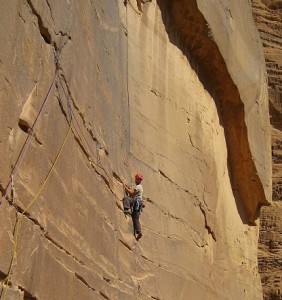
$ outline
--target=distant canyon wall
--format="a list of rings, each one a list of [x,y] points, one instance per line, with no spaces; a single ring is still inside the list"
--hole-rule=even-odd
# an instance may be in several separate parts
[[[266,0],[253,0],[253,8],[254,18],[259,30],[263,44],[266,62],[266,66],[268,77],[268,86],[269,100],[272,142],[273,184],[273,205],[270,207],[266,207],[262,210],[259,245],[259,270],[261,274],[264,294],[264,299],[277,299],[281,298],[282,292],[282,270],[281,266],[282,248],[282,161],[282,46],[282,1]]]
[[[7,194],[0,208],[1,239],[0,274],[2,282],[1,299],[146,299],[207,299],[258,299],[263,299],[257,263],[258,226],[249,226],[257,222],[260,206],[271,203],[271,161],[267,87],[263,53],[258,33],[253,21],[251,7],[246,1],[210,1],[209,6],[203,1],[64,1],[15,1],[2,2],[0,35],[4,45],[0,49],[0,112],[0,150],[2,158],[0,180],[2,194]],[[137,171],[144,174],[145,208],[141,216],[144,237],[137,243],[132,234],[132,221],[122,213],[123,183],[133,183],[132,178]],[[39,110],[45,98],[45,106]]]

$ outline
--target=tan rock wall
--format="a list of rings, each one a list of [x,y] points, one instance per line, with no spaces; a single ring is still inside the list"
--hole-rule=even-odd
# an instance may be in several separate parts
[[[270,110],[270,118],[272,126],[272,155],[273,171],[272,175],[273,185],[273,206],[262,210],[261,226],[259,242],[259,268],[263,285],[264,299],[281,299],[282,287],[281,256],[282,234],[281,230],[282,226],[281,216],[282,206],[281,202],[282,198],[282,104],[282,54],[281,47],[282,41],[281,37],[282,25],[281,19],[282,13],[281,1],[270,1],[253,1],[254,18],[257,25],[263,42],[268,78],[269,104]]]
[[[240,12],[241,5],[245,6],[245,2],[229,3],[218,3],[215,8],[202,4],[202,10],[206,17],[201,12],[201,1],[198,10],[196,1],[183,1],[170,1],[168,6],[171,13],[172,21],[168,21],[171,30],[178,32],[192,55],[197,61],[200,69],[198,73],[210,93],[216,100],[225,134],[229,157],[230,174],[234,189],[238,190],[238,195],[244,208],[247,221],[253,223],[260,206],[269,204],[271,196],[271,183],[269,179],[271,169],[262,162],[270,160],[270,153],[252,143],[253,140],[261,139],[270,141],[269,129],[264,130],[263,126],[256,127],[258,116],[263,115],[262,125],[269,120],[263,113],[268,108],[264,101],[267,96],[265,80],[265,70],[263,65],[257,66],[255,57],[249,58],[249,64],[239,63],[234,68],[234,56],[239,61],[243,44],[250,53],[256,45],[248,46],[247,34],[259,38],[253,26],[249,25],[250,32],[242,30],[235,31],[236,26],[240,27],[243,22],[230,26],[233,22],[230,18],[222,15],[222,11],[232,11],[236,18],[244,17]],[[263,88],[253,84],[249,69],[253,72],[255,78],[260,78],[265,81]],[[227,43],[223,37],[229,36],[228,42],[229,48],[225,48]],[[233,39],[241,43],[235,46]],[[262,55],[262,52],[257,51],[257,55]],[[237,32],[241,33],[239,38]]]
[[[1,2],[1,36],[5,46],[0,48],[1,92],[0,150],[3,157],[0,179],[2,190],[7,186],[10,174],[55,73],[54,50],[59,60],[59,73],[26,154],[14,177],[16,197],[14,207],[4,200],[0,209],[1,235],[0,269],[2,281],[7,277],[15,243],[16,251],[8,287],[4,284],[7,299],[206,299],[244,299],[262,299],[260,280],[257,270],[257,248],[258,228],[247,226],[240,196],[232,186],[230,160],[226,130],[216,96],[211,91],[209,81],[204,81],[201,75],[202,66],[177,31],[170,32],[167,21],[171,15],[169,7],[158,1],[147,2],[123,1],[28,1]],[[255,162],[248,171],[257,170],[256,182],[263,191],[263,199],[269,200],[269,174],[268,141],[259,127],[268,128],[264,98],[265,92],[264,69],[256,68],[257,77],[249,82],[252,87],[249,98],[244,85],[234,79],[243,68],[228,81],[237,87],[245,106],[243,124],[247,130],[243,140]],[[146,206],[141,217],[144,236],[137,244],[132,234],[132,222],[121,212],[122,182],[129,182],[136,171],[145,173],[144,183]],[[234,26],[244,22],[249,24],[250,39],[246,32],[244,42],[250,51],[259,45],[249,6],[240,1],[237,7],[231,0]],[[17,243],[13,232],[16,220],[16,208],[21,212],[37,194],[54,162],[68,131],[71,115],[72,119],[71,129],[54,169],[44,189],[26,215],[20,219]],[[199,11],[196,2],[192,1],[196,12],[213,28],[219,14],[212,16]],[[251,112],[256,106],[253,92],[258,95],[259,107],[256,119]],[[253,56],[253,65],[260,66],[263,60],[259,53]],[[223,76],[212,62],[209,72],[213,69],[216,78]],[[224,51],[213,46],[215,54],[225,59]],[[239,14],[240,9],[246,9],[247,13]],[[232,47],[234,55],[241,53]],[[261,202],[256,199],[254,209]]]

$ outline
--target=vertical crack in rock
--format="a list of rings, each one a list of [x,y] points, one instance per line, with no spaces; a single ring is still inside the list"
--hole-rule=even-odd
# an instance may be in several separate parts
[[[99,172],[96,166],[98,165],[93,158],[93,154],[94,153],[90,154],[91,148],[87,143],[88,148],[87,146],[86,148],[79,133],[78,132],[79,130],[75,127],[77,126],[72,126],[72,130],[73,134],[75,140],[90,163],[91,166],[95,172],[104,182],[113,195],[115,195],[115,194],[110,184],[110,178],[105,178],[107,177],[100,172]],[[87,129],[86,124],[84,117],[78,109],[78,112],[82,119],[84,127],[90,135],[93,141],[97,144],[99,144],[99,143],[96,137],[94,136],[92,131]],[[68,119],[67,113],[62,103],[61,98],[58,87],[57,85],[58,96],[57,96],[60,107],[63,114],[68,121]],[[74,100],[71,95],[69,88],[67,84],[66,78],[62,75],[62,79],[63,78],[68,91],[68,95],[66,95],[66,97],[70,97],[75,108],[77,109],[79,108],[76,108]],[[108,155],[107,149],[103,149],[105,150],[105,154]],[[75,119],[74,113],[72,110],[72,114]],[[108,175],[104,169],[102,168],[104,172]]]
[[[239,205],[237,204],[239,214],[244,223],[254,224],[261,206],[270,205],[266,199],[263,186],[258,174],[251,152],[247,134],[247,127],[245,121],[245,117],[244,104],[240,98],[240,94],[229,73],[225,61],[212,37],[211,31],[204,17],[198,8],[196,0],[178,0],[166,1],[156,0],[159,6],[162,14],[163,21],[171,43],[175,45],[184,53],[189,52],[188,61],[194,60],[191,65],[197,64],[198,68],[197,72],[200,80],[215,101],[218,111],[219,117],[223,124],[228,152],[228,162],[230,166],[230,177],[232,182],[233,188],[238,190],[240,200],[244,209],[242,212]]]
[[[48,0],[46,0],[46,2],[48,6],[52,20],[54,21],[54,20],[52,12],[51,6]]]
[[[205,223],[205,227],[209,234],[211,234],[212,237],[215,242],[216,242],[216,237],[214,232],[208,224],[207,219],[206,213],[201,204],[200,203],[199,207],[204,217]]]
[[[81,118],[81,119],[83,123],[84,127],[91,136],[91,137],[96,143],[100,145],[100,143],[96,137],[95,136],[92,130],[88,128],[86,122],[85,118],[83,114],[80,110],[76,103],[74,98],[72,95],[67,79],[62,71],[61,76],[65,84],[67,91],[67,95],[65,91],[64,92],[66,95],[67,98],[69,96],[74,107]],[[108,150],[104,147],[103,146],[106,155],[108,156]]]
[[[87,148],[85,145],[85,141],[82,140],[85,139],[84,135],[82,139],[81,134],[78,133],[81,129],[80,130],[76,127],[80,125],[78,125],[78,122],[74,114],[74,112],[71,108],[72,117],[73,116],[77,123],[77,125],[76,126],[72,125],[72,131],[74,136],[74,140],[75,140],[90,163],[91,166],[97,175],[104,181],[111,193],[115,195],[113,190],[111,187],[110,182],[110,178],[108,178],[100,172],[98,171],[97,166],[101,168],[105,173],[108,177],[110,177],[109,176],[104,168],[97,163],[93,157],[93,152],[91,151],[91,147],[87,142]],[[90,135],[93,141],[98,145],[100,145],[97,139],[94,135],[92,131],[87,129],[85,120],[83,115],[76,106],[73,98],[69,89],[66,79],[62,73],[62,77],[66,86],[69,95],[65,94],[66,98],[67,97],[69,96],[74,106],[81,118],[83,123],[84,128],[85,128]],[[57,88],[58,93],[57,97],[61,110],[63,114],[66,118],[68,120],[67,112],[66,111],[62,103],[61,97],[60,95],[58,85]],[[104,149],[106,155],[108,155],[108,150]],[[100,147],[102,150],[101,146]]]
[[[33,14],[37,17],[40,33],[45,42],[49,44],[52,44],[52,40],[51,35],[47,27],[45,25],[44,27],[43,21],[39,13],[37,12],[32,3],[32,0],[27,0],[27,2],[30,7]]]
[[[193,144],[195,143],[193,143],[191,135],[188,133],[189,139],[192,146],[194,148],[200,151],[200,149]]]

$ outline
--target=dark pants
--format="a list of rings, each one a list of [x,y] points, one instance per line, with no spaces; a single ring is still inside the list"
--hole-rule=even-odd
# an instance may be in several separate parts
[[[134,230],[134,234],[138,234],[141,233],[141,227],[139,219],[140,213],[141,212],[134,212],[133,210],[132,217],[133,224]]]
[[[141,233],[141,227],[139,219],[140,213],[141,212],[135,211],[133,210],[134,200],[133,198],[128,196],[128,197],[123,198],[123,202],[124,210],[130,210],[132,213],[132,218],[134,230],[134,234],[138,234]]]
[[[134,201],[134,199],[132,197],[126,196],[128,197],[123,198],[123,202],[124,210],[131,210],[131,212],[133,207]]]

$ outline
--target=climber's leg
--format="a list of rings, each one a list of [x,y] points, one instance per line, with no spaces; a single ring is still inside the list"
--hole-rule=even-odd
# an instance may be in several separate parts
[[[131,213],[132,208],[133,204],[133,198],[128,196],[124,198],[123,197],[123,201],[124,213]]]
[[[137,233],[136,239],[138,240],[142,237],[141,226],[141,225],[139,220],[140,212],[134,212],[133,211],[132,216],[134,231],[134,235],[136,235]]]

